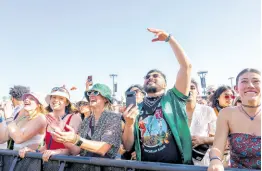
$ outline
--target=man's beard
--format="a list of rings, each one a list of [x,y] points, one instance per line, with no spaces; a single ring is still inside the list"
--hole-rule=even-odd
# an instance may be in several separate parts
[[[144,87],[145,92],[148,93],[156,93],[157,92],[157,88],[152,86],[146,85]]]

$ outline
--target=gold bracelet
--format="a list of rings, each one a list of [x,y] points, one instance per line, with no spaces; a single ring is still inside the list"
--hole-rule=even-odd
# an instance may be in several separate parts
[[[76,134],[76,142],[75,140],[74,145],[76,145],[80,139],[80,136]]]
[[[72,143],[74,144],[77,140],[77,135],[75,133],[74,136]]]

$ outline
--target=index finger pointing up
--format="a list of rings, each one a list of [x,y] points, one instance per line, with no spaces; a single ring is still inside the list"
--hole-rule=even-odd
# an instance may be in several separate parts
[[[148,28],[147,29],[148,31],[154,33],[158,33],[160,31],[158,29]]]

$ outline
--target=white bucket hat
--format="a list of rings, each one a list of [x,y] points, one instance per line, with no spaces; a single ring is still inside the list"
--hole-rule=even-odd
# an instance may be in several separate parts
[[[22,98],[23,102],[27,96],[30,95],[34,97],[39,103],[40,104],[44,106],[45,108],[47,105],[45,101],[45,97],[44,99],[45,95],[44,94],[37,92],[29,92],[31,93],[27,93],[23,94]]]
[[[63,87],[54,87],[51,91],[51,93],[46,96],[45,100],[48,105],[50,104],[50,100],[51,96],[58,96],[65,97],[69,102],[70,103],[71,103],[70,99],[70,95],[67,89]]]

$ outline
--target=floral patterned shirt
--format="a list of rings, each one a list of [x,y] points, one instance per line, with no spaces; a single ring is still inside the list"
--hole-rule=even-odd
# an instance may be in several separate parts
[[[104,111],[96,124],[94,115],[92,115],[88,118],[85,118],[81,124],[80,128],[79,129],[79,135],[84,138],[87,139],[97,141],[105,142],[111,145],[112,145],[111,149],[106,153],[105,158],[115,158],[116,156],[121,143],[121,133],[122,135],[121,126],[121,116],[120,114],[109,111]],[[87,150],[81,149],[80,154],[80,156],[97,157],[103,157],[99,155],[94,153],[88,152]]]

